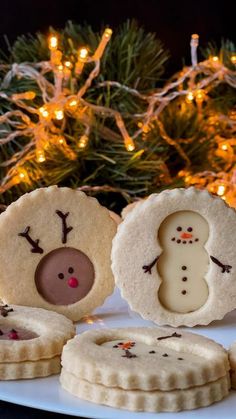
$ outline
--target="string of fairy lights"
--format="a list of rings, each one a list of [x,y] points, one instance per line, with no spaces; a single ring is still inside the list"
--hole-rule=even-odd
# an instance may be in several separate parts
[[[226,161],[227,170],[223,172],[204,172],[192,175],[189,169],[191,163],[180,142],[169,136],[161,120],[160,116],[164,109],[173,101],[178,98],[183,98],[184,106],[196,106],[200,119],[204,105],[208,100],[210,91],[222,82],[236,88],[236,72],[226,67],[220,57],[216,55],[198,63],[197,54],[199,39],[198,34],[193,34],[190,42],[191,52],[191,66],[185,67],[162,88],[157,89],[149,94],[142,94],[137,89],[126,86],[116,81],[106,81],[97,84],[97,87],[106,87],[125,90],[129,94],[138,97],[145,105],[146,109],[143,113],[131,115],[137,126],[136,131],[130,136],[127,130],[121,113],[109,107],[95,105],[84,99],[85,94],[94,82],[100,71],[100,62],[113,31],[108,27],[104,32],[97,48],[91,56],[87,47],[81,46],[78,51],[76,61],[63,60],[59,37],[55,34],[50,36],[48,42],[50,53],[50,60],[36,63],[24,63],[11,65],[2,82],[0,93],[0,97],[14,104],[14,109],[0,116],[0,123],[11,128],[10,132],[8,127],[0,129],[0,146],[13,141],[18,137],[28,138],[28,142],[10,159],[1,163],[6,169],[6,174],[1,181],[0,192],[4,192],[13,186],[23,182],[30,183],[30,175],[24,166],[28,160],[33,159],[40,165],[46,161],[46,150],[52,145],[60,147],[70,160],[78,158],[76,152],[68,145],[64,134],[67,117],[74,118],[82,124],[84,131],[78,140],[77,145],[78,149],[82,151],[87,147],[89,141],[91,129],[96,125],[96,117],[111,118],[115,120],[118,131],[123,139],[125,149],[131,153],[136,151],[136,139],[141,138],[146,141],[148,132],[152,129],[154,120],[158,126],[161,136],[167,143],[174,147],[185,163],[185,169],[180,172],[179,176],[184,178],[186,185],[194,185],[207,187],[210,191],[219,195],[232,205],[236,204],[236,175],[234,146],[236,146],[236,111],[232,111],[229,115],[214,113],[207,120],[209,132],[213,125],[219,122],[227,124],[227,138],[219,135],[216,139],[217,146],[216,155]],[[36,95],[34,91],[13,94],[9,96],[3,91],[10,83],[13,77],[26,77],[35,81],[41,93],[43,104],[38,108],[34,102]],[[71,77],[79,78],[88,63],[94,63],[93,67],[84,83],[75,94],[70,90],[70,83]],[[230,57],[232,65],[236,66],[236,55],[234,52]],[[109,129],[110,138],[117,137],[117,131]],[[53,73],[53,82],[49,82],[48,73]],[[6,68],[6,65],[0,65],[0,68]]]

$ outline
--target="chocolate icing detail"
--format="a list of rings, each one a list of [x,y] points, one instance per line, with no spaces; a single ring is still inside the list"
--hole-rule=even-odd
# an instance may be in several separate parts
[[[89,292],[94,284],[95,274],[93,265],[90,259],[81,251],[77,249],[69,247],[64,247],[53,250],[42,258],[37,267],[35,273],[35,285],[40,295],[49,303],[57,305],[68,305],[76,303],[85,297]],[[71,268],[73,268],[73,278],[71,275]]]
[[[138,356],[132,353],[128,350],[125,350],[125,355],[121,355],[123,356],[121,357],[130,358],[128,359],[135,358]]]
[[[157,340],[162,340],[174,337],[179,338],[183,337],[182,336],[182,335],[175,332],[171,335],[159,337],[158,336]]]
[[[227,272],[225,273],[230,273],[230,271],[232,268],[232,266],[230,265],[226,265],[221,263],[218,259],[213,256],[210,256],[211,260],[217,265],[222,268],[222,271],[220,272],[224,273]]]
[[[9,315],[7,314],[14,311],[13,308],[8,308],[8,307],[7,303],[6,305],[0,305],[0,315],[4,317],[6,317]]]
[[[69,212],[65,213],[65,214],[61,211],[60,210],[56,210],[56,214],[62,219],[62,242],[63,244],[67,243],[67,236],[69,233],[73,228],[72,226],[68,227],[66,221],[67,218],[69,214]]]
[[[43,253],[43,249],[39,246],[39,239],[34,240],[30,237],[29,233],[30,229],[30,226],[27,226],[23,232],[19,233],[18,232],[18,236],[25,238],[32,246],[31,252],[34,253],[38,253],[42,254]]]

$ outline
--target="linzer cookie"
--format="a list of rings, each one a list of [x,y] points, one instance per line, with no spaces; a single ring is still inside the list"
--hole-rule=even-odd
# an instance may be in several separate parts
[[[74,336],[75,330],[72,321],[68,319],[64,316],[47,310],[13,305],[12,306],[0,305],[0,380],[41,377],[57,373],[60,371],[60,356],[63,347],[67,340]]]
[[[133,310],[141,314],[144,318],[152,320],[159,324],[194,326],[198,324],[207,324],[216,319],[220,319],[228,312],[236,308],[236,248],[234,244],[234,239],[236,235],[236,215],[235,210],[229,208],[221,198],[213,197],[206,191],[200,191],[193,188],[187,189],[176,189],[152,195],[146,200],[138,204],[118,228],[117,235],[113,241],[112,256],[112,267],[116,283],[120,289],[123,297],[127,300]]]
[[[66,188],[61,188],[53,187],[39,189],[24,195],[17,201],[10,205],[0,218],[0,240],[4,245],[1,250],[0,259],[1,276],[0,281],[1,297],[4,303],[40,307],[63,314],[75,321],[91,311],[102,303],[108,295],[112,293],[114,286],[114,282],[110,264],[111,243],[116,230],[116,225],[109,215],[108,210],[101,206],[96,199],[88,197],[82,192]]]
[[[222,346],[207,338],[194,334],[183,332],[177,333],[174,329],[158,328],[125,328],[121,329],[92,330],[75,337],[64,346],[62,354],[62,369],[60,380],[62,387],[73,394],[87,400],[116,407],[133,410],[160,411],[175,411],[206,406],[225,397],[228,393],[229,385],[229,365],[227,353]]]
[[[232,389],[233,387],[236,391],[236,342],[230,347],[229,352],[229,357],[231,368],[231,377]]]

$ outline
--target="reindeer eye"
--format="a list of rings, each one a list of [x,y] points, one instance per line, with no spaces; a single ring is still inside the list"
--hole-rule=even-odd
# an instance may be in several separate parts
[[[64,279],[64,274],[63,273],[59,273],[58,276],[59,279]]]
[[[182,227],[179,226],[179,228],[178,226],[176,230],[178,231],[182,231]]]
[[[193,232],[191,231],[193,230],[192,227],[190,227],[186,230],[189,232]]]
[[[74,271],[73,267],[69,267],[68,271],[71,275]]]

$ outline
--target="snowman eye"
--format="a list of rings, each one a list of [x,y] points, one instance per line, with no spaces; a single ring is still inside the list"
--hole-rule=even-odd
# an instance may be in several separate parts
[[[74,271],[73,267],[69,267],[68,271],[71,275]]]
[[[178,226],[176,230],[178,231],[182,231],[182,227],[179,226],[179,228]]]
[[[64,274],[63,273],[59,273],[58,276],[59,279],[64,279]]]
[[[193,230],[192,227],[190,227],[186,230],[189,232],[193,232],[191,231]]]

